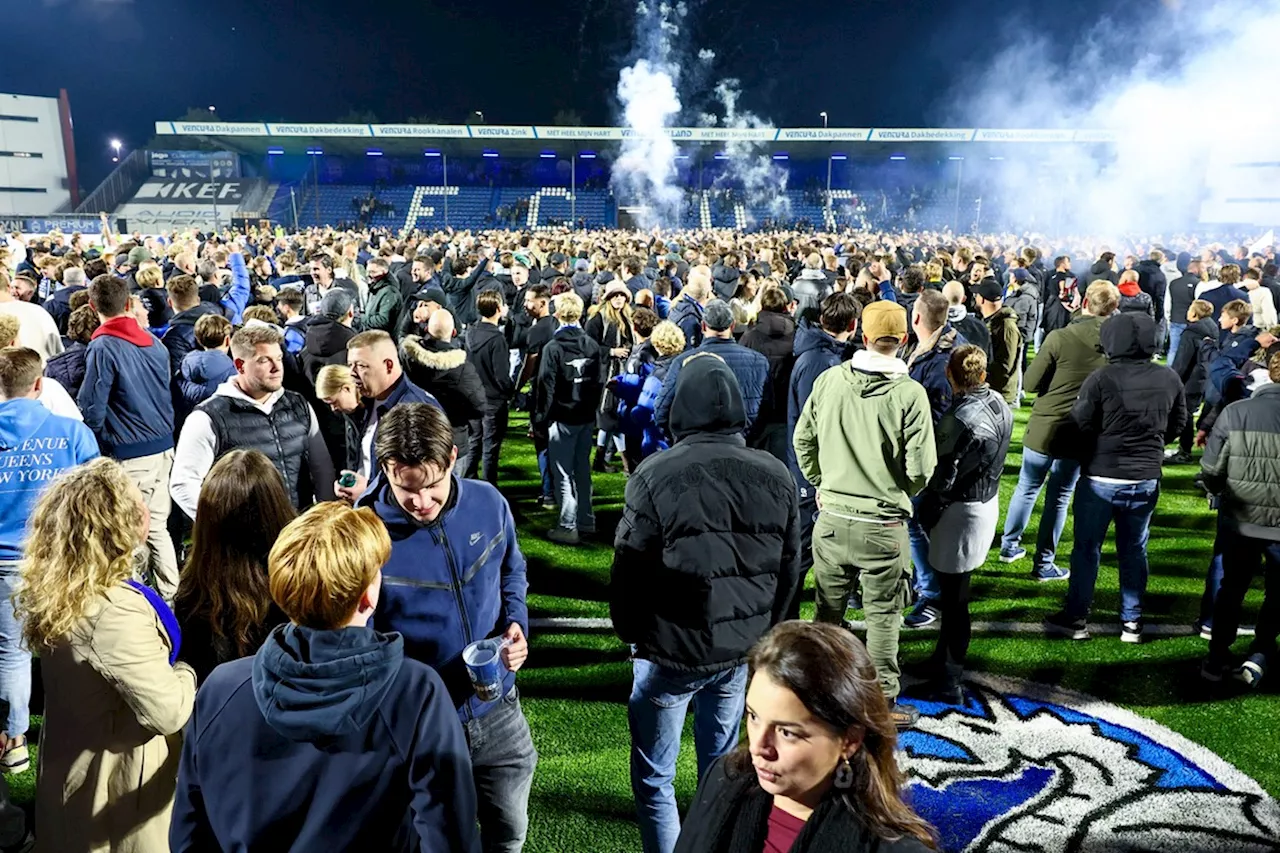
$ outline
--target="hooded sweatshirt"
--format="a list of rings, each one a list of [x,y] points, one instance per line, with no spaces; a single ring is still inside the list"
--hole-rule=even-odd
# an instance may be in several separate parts
[[[479,850],[475,792],[467,744],[441,679],[431,668],[404,657],[402,637],[361,627],[320,630],[285,624],[274,630],[255,656],[221,665],[201,687],[184,741],[170,835],[172,851],[223,849],[289,851],[340,850]]]
[[[1130,481],[1157,480],[1161,475],[1164,446],[1178,437],[1188,417],[1182,383],[1170,368],[1151,362],[1156,346],[1155,322],[1145,314],[1117,312],[1101,324],[1099,336],[1109,364],[1093,372],[1083,384],[1070,416],[1081,435],[1078,447],[1084,476]]]
[[[848,518],[881,522],[904,521],[912,516],[911,498],[927,485],[937,461],[930,402],[923,386],[908,377],[906,365],[899,359],[864,350],[857,352],[851,360],[820,375],[800,415],[793,440],[797,463],[804,477],[816,487],[824,510]]]
[[[53,414],[37,400],[23,397],[0,402],[0,562],[12,562],[21,558],[26,525],[36,501],[45,487],[62,471],[98,457],[97,444],[91,432],[81,422]]]
[[[94,432],[103,453],[122,460],[151,456],[173,448],[174,413],[170,385],[170,361],[168,352],[158,339],[140,327],[132,316],[123,315],[106,320],[92,335],[87,354],[85,376],[77,400],[88,427]]]

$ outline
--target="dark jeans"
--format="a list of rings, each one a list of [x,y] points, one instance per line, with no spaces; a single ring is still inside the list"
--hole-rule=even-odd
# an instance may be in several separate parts
[[[527,835],[528,823],[528,804],[537,756],[528,725],[520,707],[517,688],[513,688],[494,709],[482,717],[464,723],[464,733],[468,743],[477,797],[477,815],[480,825],[482,853],[520,853]]]
[[[1179,449],[1181,453],[1190,454],[1192,450],[1194,437],[1196,430],[1197,412],[1201,405],[1203,398],[1197,394],[1186,398],[1188,418],[1179,439]]]
[[[498,407],[486,412],[480,421],[473,422],[468,453],[472,473],[478,471],[480,478],[496,486],[498,478],[498,465],[501,446],[507,431],[509,411],[507,404],[503,404]],[[479,429],[474,428],[478,422]]]
[[[748,442],[750,447],[766,451],[784,464],[789,464],[789,456],[790,442],[786,423],[769,423],[755,428]]]
[[[1115,549],[1118,564],[1121,595],[1121,621],[1140,621],[1148,577],[1147,546],[1151,519],[1158,501],[1159,481],[1154,479],[1131,484],[1105,483],[1083,476],[1076,491],[1074,506],[1075,537],[1070,566],[1071,572],[1064,610],[1073,619],[1089,617],[1103,548],[1109,527],[1114,523],[1116,528]]]
[[[801,570],[796,589],[785,617],[790,620],[800,619],[800,605],[804,590],[805,580],[813,566],[813,558],[812,541],[814,525],[818,512],[816,501],[816,490],[809,485],[799,496],[799,512],[801,528],[800,559]]]
[[[971,618],[969,609],[971,572],[955,574],[936,572],[934,576],[939,590],[938,606],[941,613],[941,624],[932,659],[943,681],[949,686],[960,686],[971,637]]]
[[[1265,577],[1266,593],[1258,617],[1250,654],[1261,654],[1270,661],[1277,651],[1277,636],[1280,632],[1280,542],[1256,539],[1233,533],[1222,541],[1223,578],[1213,610],[1213,634],[1209,649],[1210,660],[1223,664],[1230,660],[1230,649],[1237,637],[1244,599],[1254,575],[1261,565]]]
[[[1219,515],[1217,533],[1214,541],[1212,555],[1206,571],[1205,589],[1202,595],[1199,619],[1203,626],[1211,628],[1213,624],[1213,615],[1215,603],[1223,580],[1223,567],[1222,542],[1231,534],[1223,529],[1221,515]]]

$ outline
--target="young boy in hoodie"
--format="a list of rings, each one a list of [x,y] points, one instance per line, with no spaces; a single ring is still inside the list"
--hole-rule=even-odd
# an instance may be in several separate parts
[[[317,505],[284,528],[267,558],[271,597],[292,621],[275,629],[255,656],[218,666],[202,686],[185,735],[170,833],[171,850],[177,853],[215,849],[296,850],[479,851],[475,793],[466,741],[446,688],[435,670],[406,656],[401,635],[376,632],[370,624],[382,590],[381,567],[392,554],[388,532],[374,512],[331,502]]]
[[[98,445],[91,431],[79,421],[53,414],[39,401],[43,381],[41,356],[33,349],[18,347],[0,348],[0,594],[8,601],[16,590],[27,522],[41,491],[62,471],[98,457]],[[22,772],[29,762],[25,738],[29,723],[28,714],[31,686],[30,654],[21,640],[21,631],[12,607],[0,607],[0,667],[7,673],[0,681],[0,700],[9,708],[0,743],[0,768],[6,772]]]
[[[200,403],[212,396],[222,382],[236,375],[235,365],[229,354],[232,325],[225,317],[215,314],[200,316],[195,325],[195,336],[197,349],[187,354],[183,359],[177,381],[182,403],[182,410],[175,413],[179,423]]]

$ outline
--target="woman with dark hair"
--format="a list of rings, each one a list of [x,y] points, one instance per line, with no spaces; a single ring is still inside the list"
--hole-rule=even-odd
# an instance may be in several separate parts
[[[715,763],[703,778],[678,840],[674,853],[863,853],[916,853],[937,849],[936,833],[902,798],[903,775],[894,754],[898,737],[876,673],[863,644],[842,626],[789,620],[775,627],[753,647],[748,660],[751,675],[746,700],[748,744]]]
[[[195,669],[201,682],[220,664],[254,654],[272,628],[289,620],[271,601],[266,570],[268,553],[281,531],[297,515],[279,472],[262,452],[236,449],[222,456],[213,466],[201,489],[189,556],[182,571],[174,609],[184,636],[180,657]]]

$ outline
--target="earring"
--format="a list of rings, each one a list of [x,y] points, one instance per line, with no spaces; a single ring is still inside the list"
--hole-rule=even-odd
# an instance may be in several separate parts
[[[833,783],[836,788],[843,789],[847,789],[851,787],[853,783],[854,772],[848,757],[842,757],[836,769]]]

